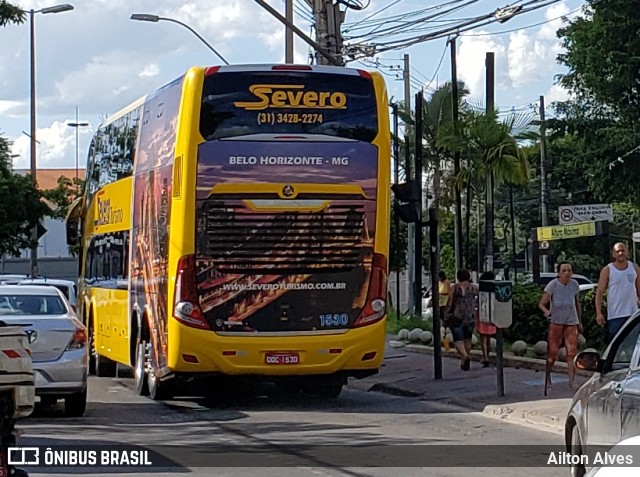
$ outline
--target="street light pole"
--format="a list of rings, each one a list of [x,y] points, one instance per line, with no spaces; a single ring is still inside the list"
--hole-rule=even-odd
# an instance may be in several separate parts
[[[36,175],[37,168],[36,159],[36,99],[35,58],[35,27],[34,14],[35,12],[32,8],[29,12],[30,16],[30,173],[35,184],[37,180]],[[34,243],[31,248],[30,257],[30,271],[32,278],[38,275],[37,271],[38,261],[37,257],[38,253],[38,231],[36,225],[32,230],[32,234],[31,238]]]
[[[78,132],[79,127],[84,127],[89,126],[89,122],[79,122],[78,117],[78,108],[76,105],[76,121],[74,122],[66,123],[70,127],[75,127],[75,136],[76,142],[75,149],[76,147],[75,154],[75,171],[76,187],[79,180],[79,130]]]
[[[30,172],[34,183],[37,183],[36,143],[37,145],[36,130],[36,83],[35,60],[35,13],[40,13],[44,14],[51,13],[58,13],[73,10],[73,6],[69,4],[61,4],[36,10],[32,9],[28,11],[30,22],[30,147]],[[35,277],[37,274],[38,262],[37,258],[38,250],[38,229],[37,224],[32,231],[32,240],[34,244],[31,248],[30,259],[31,275]]]
[[[184,27],[190,31],[199,39],[215,54],[222,60],[225,65],[229,65],[229,62],[210,44],[197,32],[191,27],[185,23],[175,19],[167,17],[161,17],[157,15],[147,14],[132,14],[130,18],[132,20],[152,22],[158,22],[161,20],[172,22],[180,25]]]

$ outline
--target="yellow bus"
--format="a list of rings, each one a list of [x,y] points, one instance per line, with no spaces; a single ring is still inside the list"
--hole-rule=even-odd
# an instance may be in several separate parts
[[[336,67],[291,65],[191,67],[186,74],[103,121],[89,147],[85,192],[68,216],[68,243],[79,245],[80,255],[78,313],[88,328],[92,348],[91,370],[99,376],[114,376],[116,363],[133,366],[137,391],[158,400],[173,397],[185,381],[211,384],[213,376],[250,375],[295,385],[324,396],[337,396],[348,377],[363,377],[376,373],[382,363],[385,337],[390,205],[390,138],[387,95],[379,73]]]

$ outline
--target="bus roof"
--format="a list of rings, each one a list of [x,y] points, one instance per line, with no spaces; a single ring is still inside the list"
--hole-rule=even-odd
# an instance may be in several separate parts
[[[218,72],[245,72],[249,71],[253,72],[260,71],[264,72],[271,71],[280,71],[284,72],[299,71],[311,71],[315,73],[325,73],[351,75],[359,75],[361,71],[367,71],[362,69],[349,68],[336,66],[318,65],[284,64],[248,64],[246,65],[233,65],[213,66]]]
[[[107,125],[113,122],[118,119],[122,116],[144,104],[145,101],[148,95],[144,95],[146,96],[141,97],[114,113],[109,116],[99,125],[98,129]]]
[[[338,66],[316,65],[288,64],[247,64],[245,65],[228,65],[205,67],[206,70],[213,69],[217,72],[256,72],[279,71],[283,72],[302,71],[311,71],[315,73],[337,74],[357,76],[363,73],[372,74],[364,69],[347,68]],[[149,95],[145,95],[129,104],[118,111],[110,115],[99,125],[98,129],[107,125],[113,122],[129,112],[135,109],[143,104]],[[160,89],[167,85],[163,85]]]

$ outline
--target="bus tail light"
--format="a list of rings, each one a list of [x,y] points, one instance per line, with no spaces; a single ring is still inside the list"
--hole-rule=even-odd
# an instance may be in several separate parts
[[[209,76],[214,74],[217,73],[220,68],[220,66],[212,66],[214,67],[210,67],[206,68],[205,72],[205,76]]]
[[[387,261],[384,255],[375,253],[373,257],[370,283],[365,306],[356,320],[354,324],[355,327],[367,325],[378,321],[384,317],[386,313],[386,300],[385,298],[387,290]]]
[[[196,264],[194,255],[185,255],[179,259],[176,277],[174,308],[173,314],[174,318],[184,325],[195,328],[204,329],[210,329],[208,324],[199,304],[196,280]]]
[[[365,70],[359,69],[357,70],[360,76],[371,81],[372,77],[371,73]]]

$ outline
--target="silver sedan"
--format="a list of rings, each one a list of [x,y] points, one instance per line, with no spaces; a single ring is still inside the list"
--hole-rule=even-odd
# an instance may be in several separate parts
[[[29,324],[25,329],[31,336],[31,346],[36,392],[43,404],[53,404],[62,397],[65,402],[65,414],[69,416],[82,416],[86,410],[87,388],[88,353],[86,328],[77,318],[69,302],[57,288],[38,286],[7,286],[0,286],[0,302],[5,305],[0,309],[1,319],[8,324],[16,323]]]

